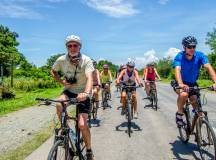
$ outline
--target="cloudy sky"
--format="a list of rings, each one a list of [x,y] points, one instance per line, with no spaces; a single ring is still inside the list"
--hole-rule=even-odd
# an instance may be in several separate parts
[[[25,55],[29,61],[39,66],[44,65],[48,57],[57,53],[62,53],[66,52],[64,42],[66,36],[70,34],[75,34],[80,36],[83,42],[82,52],[97,60],[102,59],[107,59],[118,64],[126,62],[128,58],[135,59],[139,67],[143,66],[148,61],[155,60],[167,56],[173,56],[182,48],[181,41],[184,36],[192,35],[197,37],[199,44],[197,49],[207,53],[211,50],[205,44],[206,33],[213,30],[213,27],[216,27],[216,1],[214,0],[130,0],[0,0],[0,24],[7,26],[13,31],[16,31],[19,35],[18,41],[20,42],[19,51]]]

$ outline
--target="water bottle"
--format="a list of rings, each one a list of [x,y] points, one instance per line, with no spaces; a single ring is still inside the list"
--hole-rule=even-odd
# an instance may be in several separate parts
[[[193,119],[195,115],[195,109],[193,107],[191,114],[191,119]]]
[[[72,141],[73,140],[75,143],[76,141],[76,135],[72,129],[70,127],[69,131],[69,135]]]

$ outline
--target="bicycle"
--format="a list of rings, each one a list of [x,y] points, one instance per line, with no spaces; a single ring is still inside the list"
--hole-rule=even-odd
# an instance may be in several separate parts
[[[95,96],[93,95],[90,101],[91,101],[90,111],[88,115],[88,124],[91,129],[91,120],[93,117],[93,120],[96,120],[97,118],[98,104],[97,106],[98,101],[95,100]]]
[[[111,94],[106,86],[109,85],[109,87],[112,82],[110,81],[108,81],[105,83],[101,85],[105,87],[103,88],[102,89],[102,105],[104,110],[106,109],[104,108],[110,107],[111,109],[111,107],[108,102],[111,98]]]
[[[54,139],[54,143],[50,151],[49,152],[47,160],[73,160],[77,159],[82,160],[86,160],[86,158],[83,154],[85,147],[83,139],[78,126],[78,113],[77,104],[79,104],[79,103],[76,98],[71,98],[68,100],[56,100],[44,98],[36,98],[36,100],[45,102],[45,104],[51,102],[61,103],[61,104],[63,108],[61,115],[60,128],[56,128],[54,129],[55,133]],[[69,104],[77,105],[76,106],[76,116],[74,117],[70,117],[66,115],[66,106],[65,102],[69,102]],[[68,120],[70,119],[74,121],[75,121],[75,132],[68,124]]]
[[[128,129],[127,132],[129,137],[131,137],[132,130],[131,129],[132,122],[131,122],[133,118],[133,109],[132,105],[133,107],[132,95],[132,91],[136,90],[134,89],[141,87],[139,86],[134,85],[134,83],[130,83],[130,82],[126,84],[124,83],[123,82],[121,87],[123,91],[124,89],[126,92],[126,113],[125,115],[128,122],[127,124],[128,126],[127,125]]]
[[[187,98],[187,100],[184,109],[183,122],[183,126],[179,128],[179,132],[181,141],[185,143],[187,143],[188,142],[191,135],[195,135],[195,140],[197,143],[201,157],[204,160],[208,159],[212,159],[216,160],[216,137],[212,127],[210,123],[209,123],[207,111],[203,111],[202,106],[201,100],[200,95],[201,97],[200,90],[207,89],[212,91],[212,87],[190,87],[189,90],[195,92],[197,96],[197,107],[193,109],[193,114],[195,115],[191,118],[189,106],[191,105],[191,104]],[[176,89],[182,89],[179,87],[173,87]]]

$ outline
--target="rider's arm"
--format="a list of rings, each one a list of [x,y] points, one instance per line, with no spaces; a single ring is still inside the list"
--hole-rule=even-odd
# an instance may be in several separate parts
[[[181,67],[180,66],[176,66],[175,69],[175,78],[177,82],[179,85],[180,87],[183,83],[181,75],[181,72],[180,74],[181,70]]]
[[[146,81],[147,80],[147,76],[148,70],[146,67],[145,72],[144,80]]]
[[[158,73],[156,68],[154,68],[155,73],[159,80],[160,79],[161,79],[159,74]]]
[[[122,79],[122,78],[124,74],[125,70],[122,70],[116,80],[116,83],[119,84],[121,79]]]
[[[143,73],[142,77],[145,78],[145,74],[146,70],[144,67],[143,72]]]
[[[108,72],[109,76],[109,79],[112,83],[112,75],[110,69]]]
[[[139,76],[138,71],[134,70],[134,74],[137,82],[138,84],[142,84],[141,83]]]
[[[208,63],[204,65],[204,67],[208,72],[211,78],[214,82],[216,85],[216,74],[212,66],[210,66],[212,65]]]
[[[93,79],[92,72],[88,72],[87,74],[86,72],[86,77],[87,81],[86,86],[84,92],[85,93],[89,94],[91,92],[93,83]]]
[[[101,85],[100,74],[100,73],[97,69],[97,73],[98,85]]]
[[[63,81],[58,74],[56,70],[52,69],[51,70],[51,74],[55,80],[59,82],[59,83],[64,85]]]

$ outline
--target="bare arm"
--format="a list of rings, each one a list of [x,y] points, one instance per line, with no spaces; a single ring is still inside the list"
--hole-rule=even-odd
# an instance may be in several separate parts
[[[85,91],[83,92],[87,93],[90,93],[92,89],[93,81],[93,79],[92,72],[88,72],[87,74],[86,72],[87,83],[86,84]]]
[[[112,81],[112,75],[110,71],[108,72],[110,81]]]
[[[51,70],[51,74],[55,80],[59,82],[60,84],[64,85],[64,82],[63,81],[58,74],[56,70],[52,69]]]
[[[177,82],[179,85],[179,86],[183,84],[183,83],[180,71],[181,71],[181,67],[180,66],[176,66],[175,69],[175,78]]]
[[[145,78],[145,74],[147,73],[145,73],[146,71],[145,67],[143,70],[143,78]]]
[[[135,69],[134,71],[135,77],[138,84],[141,84],[141,82],[137,71]]]
[[[100,74],[100,73],[97,69],[97,74],[98,84],[101,85]]]
[[[159,74],[158,73],[156,68],[154,68],[156,76],[159,78],[157,79],[161,79]]]
[[[124,74],[125,70],[122,70],[116,80],[116,83],[119,84],[121,79],[122,79],[122,78]]]

